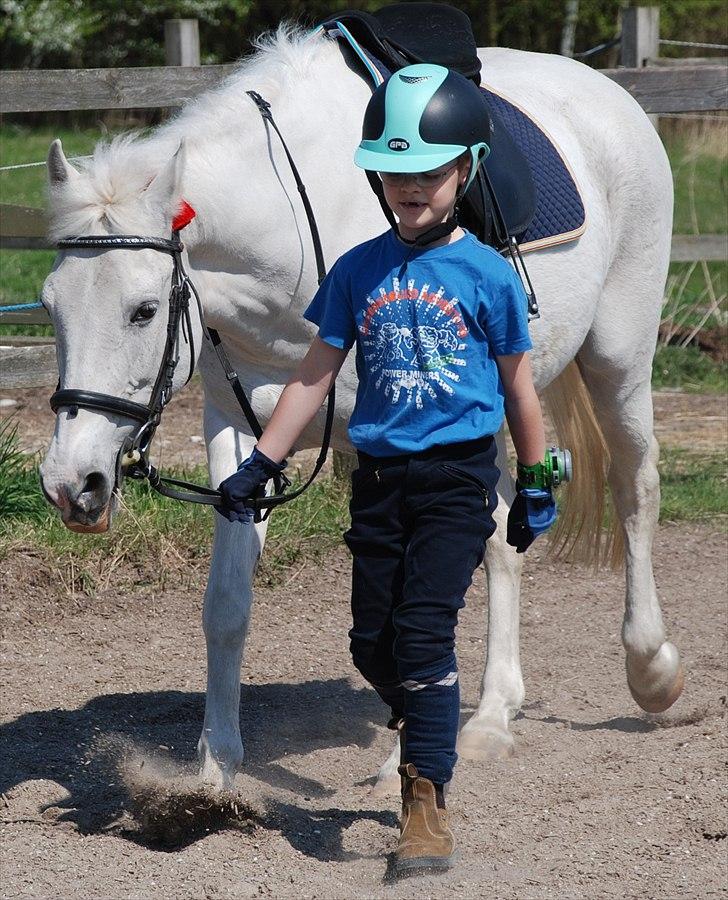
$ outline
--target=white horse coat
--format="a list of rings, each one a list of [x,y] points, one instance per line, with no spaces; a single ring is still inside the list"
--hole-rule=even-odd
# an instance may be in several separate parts
[[[80,173],[67,162],[58,141],[50,148],[49,171],[53,238],[110,233],[169,235],[171,219],[183,197],[198,213],[184,232],[188,270],[202,298],[207,324],[217,329],[259,416],[264,422],[316,330],[301,316],[317,285],[312,246],[301,202],[277,137],[267,130],[246,90],[255,89],[268,100],[305,183],[316,213],[328,266],[344,251],[386,229],[386,222],[363,174],[351,163],[370,89],[348,68],[334,42],[284,29],[229,79],[191,104],[149,138],[102,146]],[[650,376],[671,240],[672,184],[666,155],[645,114],[625,91],[600,74],[570,59],[503,49],[481,50],[484,82],[538,119],[568,159],[586,205],[587,229],[577,242],[530,254],[528,263],[543,315],[531,325],[535,385],[558,399],[556,418],[572,430],[559,438],[575,452],[576,491],[600,514],[602,450],[594,432],[585,384],[614,463],[607,473],[625,544],[627,587],[623,634],[630,690],[645,710],[666,709],[680,694],[682,678],[678,652],[665,638],[651,567],[651,548],[659,508],[658,449],[653,433]],[[146,403],[162,354],[171,268],[169,257],[151,250],[85,250],[60,252],[42,293],[56,328],[61,387],[89,389]],[[244,757],[239,727],[240,667],[252,600],[251,581],[265,539],[265,525],[231,524],[216,515],[213,556],[203,615],[208,655],[207,704],[199,749],[203,779],[228,786]],[[496,535],[489,541],[486,558],[490,610],[487,658],[480,705],[461,735],[460,752],[473,755],[510,752],[509,722],[525,699],[518,652],[518,596],[522,559],[505,543],[503,526],[513,494],[502,432],[498,438],[501,476]],[[95,411],[61,409],[42,471],[43,488],[71,528],[102,531],[112,521],[115,456],[132,425],[121,417]],[[205,388],[205,428],[211,485],[218,485],[248,454],[254,442],[211,348],[204,344],[199,363]],[[334,447],[347,449],[346,427],[357,385],[351,356],[338,378]],[[298,449],[319,445],[324,411],[300,439]],[[175,382],[180,387],[188,370],[184,344]],[[390,780],[396,763],[394,751],[380,776]],[[144,324],[139,309],[159,311]]]

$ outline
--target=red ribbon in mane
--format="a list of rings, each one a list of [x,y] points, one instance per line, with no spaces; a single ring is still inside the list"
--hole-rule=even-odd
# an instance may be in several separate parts
[[[196,211],[194,209],[186,200],[182,200],[180,207],[172,223],[172,231],[179,231],[188,225],[196,215]]]

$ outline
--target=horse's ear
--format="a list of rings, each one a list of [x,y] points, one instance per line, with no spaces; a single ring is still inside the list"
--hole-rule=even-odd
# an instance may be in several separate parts
[[[185,142],[183,138],[176,152],[157,175],[153,179],[145,190],[148,199],[153,203],[157,203],[166,208],[170,206],[176,208],[176,202],[181,194],[181,184],[185,165],[186,151]]]
[[[52,142],[50,147],[47,159],[47,168],[49,181],[52,186],[58,186],[78,176],[79,172],[69,163],[65,156],[62,147],[61,139],[57,139]]]

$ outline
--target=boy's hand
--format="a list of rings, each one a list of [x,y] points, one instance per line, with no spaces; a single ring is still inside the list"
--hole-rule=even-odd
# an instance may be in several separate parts
[[[517,483],[518,492],[510,509],[507,522],[507,543],[515,547],[518,553],[523,553],[539,535],[548,530],[555,521],[557,514],[557,508],[550,488],[525,488]]]
[[[221,505],[214,507],[218,513],[232,522],[237,521],[245,523],[252,521],[255,510],[250,501],[270,479],[282,472],[287,462],[277,463],[267,457],[255,447],[250,456],[240,464],[236,473],[230,476],[219,485],[222,501]]]

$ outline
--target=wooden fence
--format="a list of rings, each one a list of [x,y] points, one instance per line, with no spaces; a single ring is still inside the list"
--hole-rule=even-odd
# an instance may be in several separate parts
[[[211,88],[236,69],[234,65],[200,66],[197,21],[176,20],[165,24],[165,45],[167,66],[105,69],[0,71],[0,114],[48,111],[177,107]],[[630,92],[648,114],[678,114],[728,110],[728,67],[721,65],[689,65],[689,60],[678,66],[649,66],[659,54],[659,12],[655,8],[639,7],[625,10],[621,60],[630,62],[630,67],[601,71]],[[48,248],[44,210],[4,204],[0,206],[0,247],[7,249],[39,249]],[[22,380],[34,353],[42,370],[47,368],[51,338],[28,347],[11,346],[7,338],[0,338],[4,346],[0,355],[0,388],[49,384],[56,377],[51,373],[35,373],[36,383]],[[717,260],[726,259],[726,238],[722,235],[675,236],[671,256],[674,261]],[[48,323],[48,318],[41,309],[22,313],[2,314],[2,323]]]

